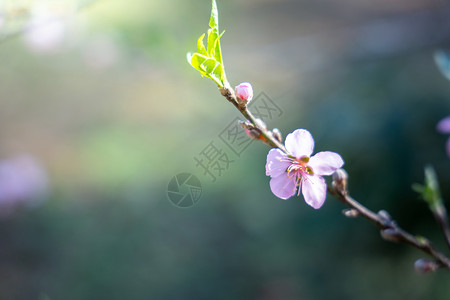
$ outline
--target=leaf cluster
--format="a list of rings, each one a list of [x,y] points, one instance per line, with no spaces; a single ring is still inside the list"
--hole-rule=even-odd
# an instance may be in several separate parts
[[[205,34],[201,35],[197,42],[197,53],[187,53],[187,60],[194,68],[198,70],[203,77],[206,77],[211,79],[217,83],[219,87],[224,87],[226,81],[226,77],[223,62],[220,44],[220,39],[224,32],[219,35],[219,28],[218,11],[216,1],[212,0],[212,7],[210,20],[209,24],[210,28],[207,33],[207,44],[206,48],[203,41]]]

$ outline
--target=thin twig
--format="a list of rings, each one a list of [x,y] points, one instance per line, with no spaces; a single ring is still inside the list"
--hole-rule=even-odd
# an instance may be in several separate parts
[[[337,198],[351,208],[357,211],[359,215],[369,220],[382,230],[382,234],[384,239],[392,241],[405,243],[424,252],[434,258],[439,264],[441,268],[445,268],[450,270],[450,259],[440,252],[436,250],[428,239],[421,237],[417,237],[400,228],[395,221],[391,219],[387,213],[376,213],[367,208],[351,197],[346,191],[328,187],[328,192]],[[383,236],[384,231],[388,236]]]
[[[436,210],[432,210],[435,218],[439,225],[442,232],[447,245],[450,250],[450,229],[448,225],[448,221],[447,212],[444,206],[440,205]]]
[[[228,82],[226,82],[223,88],[219,88],[222,95],[238,109],[244,117],[252,123],[256,129],[258,129],[261,134],[266,140],[269,145],[273,148],[278,148],[287,153],[288,153],[283,144],[278,141],[267,128],[263,127],[258,121],[257,123],[257,119],[250,111],[246,105],[240,105],[236,98],[234,91],[230,86]]]

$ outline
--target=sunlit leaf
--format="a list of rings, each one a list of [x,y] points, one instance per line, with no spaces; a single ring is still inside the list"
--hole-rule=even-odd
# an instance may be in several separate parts
[[[215,68],[220,64],[216,61],[216,60],[212,58],[208,58],[202,63],[201,67],[208,75],[214,73]]]
[[[221,83],[224,82],[226,82],[225,73],[223,69],[223,64],[218,64],[215,70],[214,71],[214,75],[218,77],[219,78],[220,78]]]
[[[212,7],[210,20],[209,25],[212,28],[216,28],[218,32],[219,19],[218,18],[218,12],[217,5],[215,0],[212,0]]]
[[[221,78],[223,71],[221,64],[214,59],[207,56],[196,53],[192,54],[188,52],[187,58],[188,62],[196,69],[200,72],[201,76],[209,78],[213,80],[221,87],[223,87],[223,84]]]
[[[203,42],[204,34],[197,40],[197,46],[198,52],[193,54],[189,53],[187,55],[187,60],[193,67],[199,71],[202,76],[207,77],[213,80],[221,87],[223,87],[226,81],[226,77],[221,53],[220,38],[224,32],[219,35],[218,24],[218,11],[216,1],[212,0],[212,7],[210,20],[209,24],[210,28],[208,32],[206,49]]]
[[[210,59],[207,59],[202,63],[201,68],[207,73],[206,77],[208,77],[212,79],[220,86],[222,86],[221,75],[221,66],[219,62],[212,58],[208,58]]]
[[[207,56],[208,54],[203,42],[203,39],[205,35],[204,33],[198,40],[197,43],[198,53],[203,55]]]
[[[215,46],[217,41],[219,37],[218,32],[217,30],[212,28],[208,30],[208,38],[207,47],[208,55],[212,57],[215,57]]]
[[[426,166],[424,171],[425,175],[424,185],[418,184],[414,184],[413,189],[420,194],[423,199],[429,206],[432,211],[436,211],[439,207],[443,205],[437,176],[435,171],[432,166]]]
[[[205,72],[202,67],[201,67],[205,60],[209,59],[208,58],[207,56],[197,53],[191,54],[193,53],[188,53],[187,58],[189,63],[196,69],[202,72]]]
[[[220,39],[225,32],[224,30],[216,40],[215,44],[214,45],[214,57],[223,67],[223,62],[222,57],[220,43]],[[224,80],[226,80],[225,75],[225,74],[223,71]]]

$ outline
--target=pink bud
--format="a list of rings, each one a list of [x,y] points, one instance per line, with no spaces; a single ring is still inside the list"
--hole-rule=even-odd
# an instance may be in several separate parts
[[[333,179],[332,184],[335,189],[341,193],[345,194],[346,192],[347,194],[347,186],[348,174],[344,169],[340,168],[335,171],[332,176]]]
[[[422,259],[418,259],[414,264],[415,271],[420,274],[430,273],[436,271],[438,268],[439,270],[439,265],[435,262],[428,259],[420,258]]]
[[[256,140],[260,139],[261,134],[258,130],[254,129],[245,129],[246,134],[251,138],[251,139]]]
[[[253,90],[251,84],[247,82],[244,82],[236,86],[236,94],[238,98],[238,99],[242,100],[243,104],[247,104],[248,103],[252,100],[253,96]]]

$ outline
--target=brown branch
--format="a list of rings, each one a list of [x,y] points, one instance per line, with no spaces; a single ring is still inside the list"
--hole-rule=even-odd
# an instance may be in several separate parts
[[[345,171],[341,169],[335,172],[333,187],[328,187],[328,192],[345,204],[350,207],[350,211],[345,212],[345,216],[354,217],[361,216],[374,223],[377,227],[381,229],[381,235],[383,239],[394,242],[399,242],[407,244],[424,252],[433,258],[436,263],[436,267],[433,271],[438,268],[450,269],[450,259],[440,252],[436,250],[429,240],[423,237],[414,236],[401,228],[397,224],[385,210],[378,213],[373,212],[354,199],[348,194],[347,187],[347,175]],[[249,110],[246,104],[237,99],[234,91],[226,81],[224,87],[219,89],[222,95],[238,109],[241,113],[254,127],[264,138],[262,140],[272,148],[278,148],[289,154],[283,144],[274,136],[273,132],[267,129],[263,122],[259,122]],[[442,222],[442,226],[448,230],[444,231],[448,243],[450,234],[447,227],[446,219],[440,218]]]
[[[407,244],[424,252],[429,255],[438,263],[440,268],[445,268],[450,270],[450,259],[442,253],[436,250],[429,240],[423,237],[415,236],[402,229],[390,216],[387,212],[383,211],[376,213],[367,208],[351,197],[348,193],[345,186],[341,184],[336,184],[336,181],[333,182],[333,187],[328,187],[328,192],[355,211],[351,216],[361,216],[374,223],[377,227],[381,229],[381,236],[386,240],[394,242],[399,242]]]
[[[261,125],[261,122],[258,122],[256,117],[251,113],[246,104],[239,103],[236,97],[234,90],[230,86],[228,82],[225,82],[224,87],[219,89],[222,95],[237,108],[246,119],[251,122],[254,126],[266,140],[267,144],[273,148],[278,148],[287,153],[287,151],[282,143],[276,139],[273,135],[271,131],[267,130],[267,128]]]

